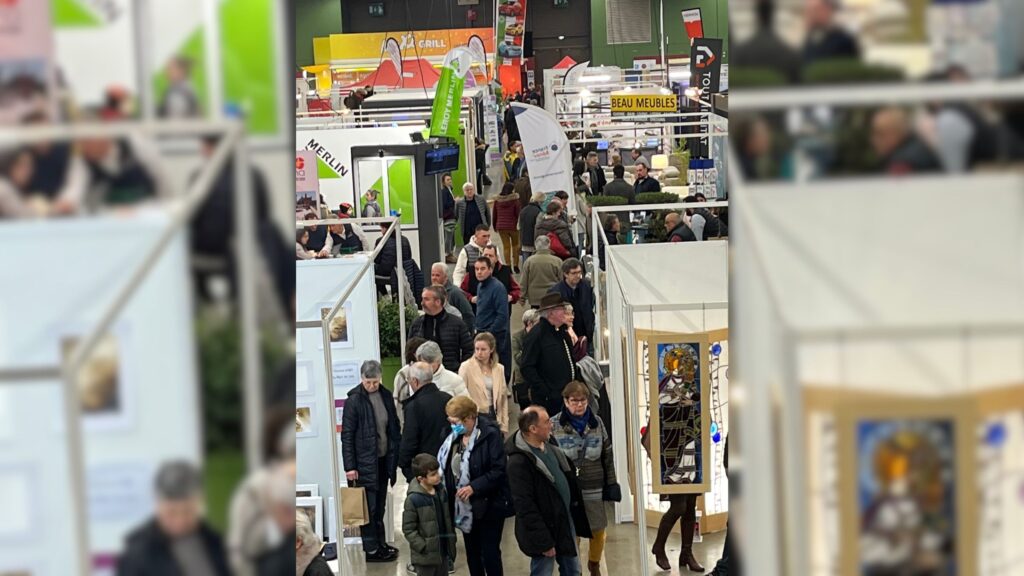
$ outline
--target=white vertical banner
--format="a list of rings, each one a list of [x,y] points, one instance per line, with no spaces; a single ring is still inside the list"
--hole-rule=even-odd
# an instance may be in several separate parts
[[[404,80],[402,56],[400,47],[396,39],[392,37],[388,37],[385,42],[385,49],[400,78]]]
[[[511,103],[521,135],[532,191],[551,193],[564,190],[574,199],[574,190],[572,176],[572,157],[569,143],[555,117],[550,112],[536,106],[515,102]]]

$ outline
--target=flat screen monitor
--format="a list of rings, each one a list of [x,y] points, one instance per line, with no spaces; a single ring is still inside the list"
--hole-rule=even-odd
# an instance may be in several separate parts
[[[606,140],[601,140],[597,142],[597,149],[598,151],[607,150],[609,146],[609,142]]]
[[[652,139],[647,139],[645,147],[648,148],[656,148],[660,146],[660,139],[656,138],[650,138]]]
[[[424,171],[425,175],[433,175],[457,170],[459,163],[459,145],[441,147],[429,150],[425,154],[425,162]]]

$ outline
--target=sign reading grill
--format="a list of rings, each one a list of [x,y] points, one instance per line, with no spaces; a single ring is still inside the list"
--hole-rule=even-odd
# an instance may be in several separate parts
[[[638,115],[660,113],[674,113],[678,111],[678,101],[676,95],[650,94],[645,94],[630,92],[623,92],[610,94],[611,111],[613,115]]]

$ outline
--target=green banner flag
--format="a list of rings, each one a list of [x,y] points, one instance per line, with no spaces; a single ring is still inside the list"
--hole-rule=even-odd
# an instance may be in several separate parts
[[[441,76],[437,84],[432,109],[430,132],[430,137],[443,136],[455,139],[459,139],[459,121],[462,95],[465,81],[463,77],[459,76],[453,68],[446,66],[442,68]]]

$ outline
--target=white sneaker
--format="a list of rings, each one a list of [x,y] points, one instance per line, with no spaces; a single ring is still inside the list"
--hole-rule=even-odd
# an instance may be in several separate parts
[[[409,573],[413,574],[417,573],[412,563],[411,562],[407,564],[406,569]]]

